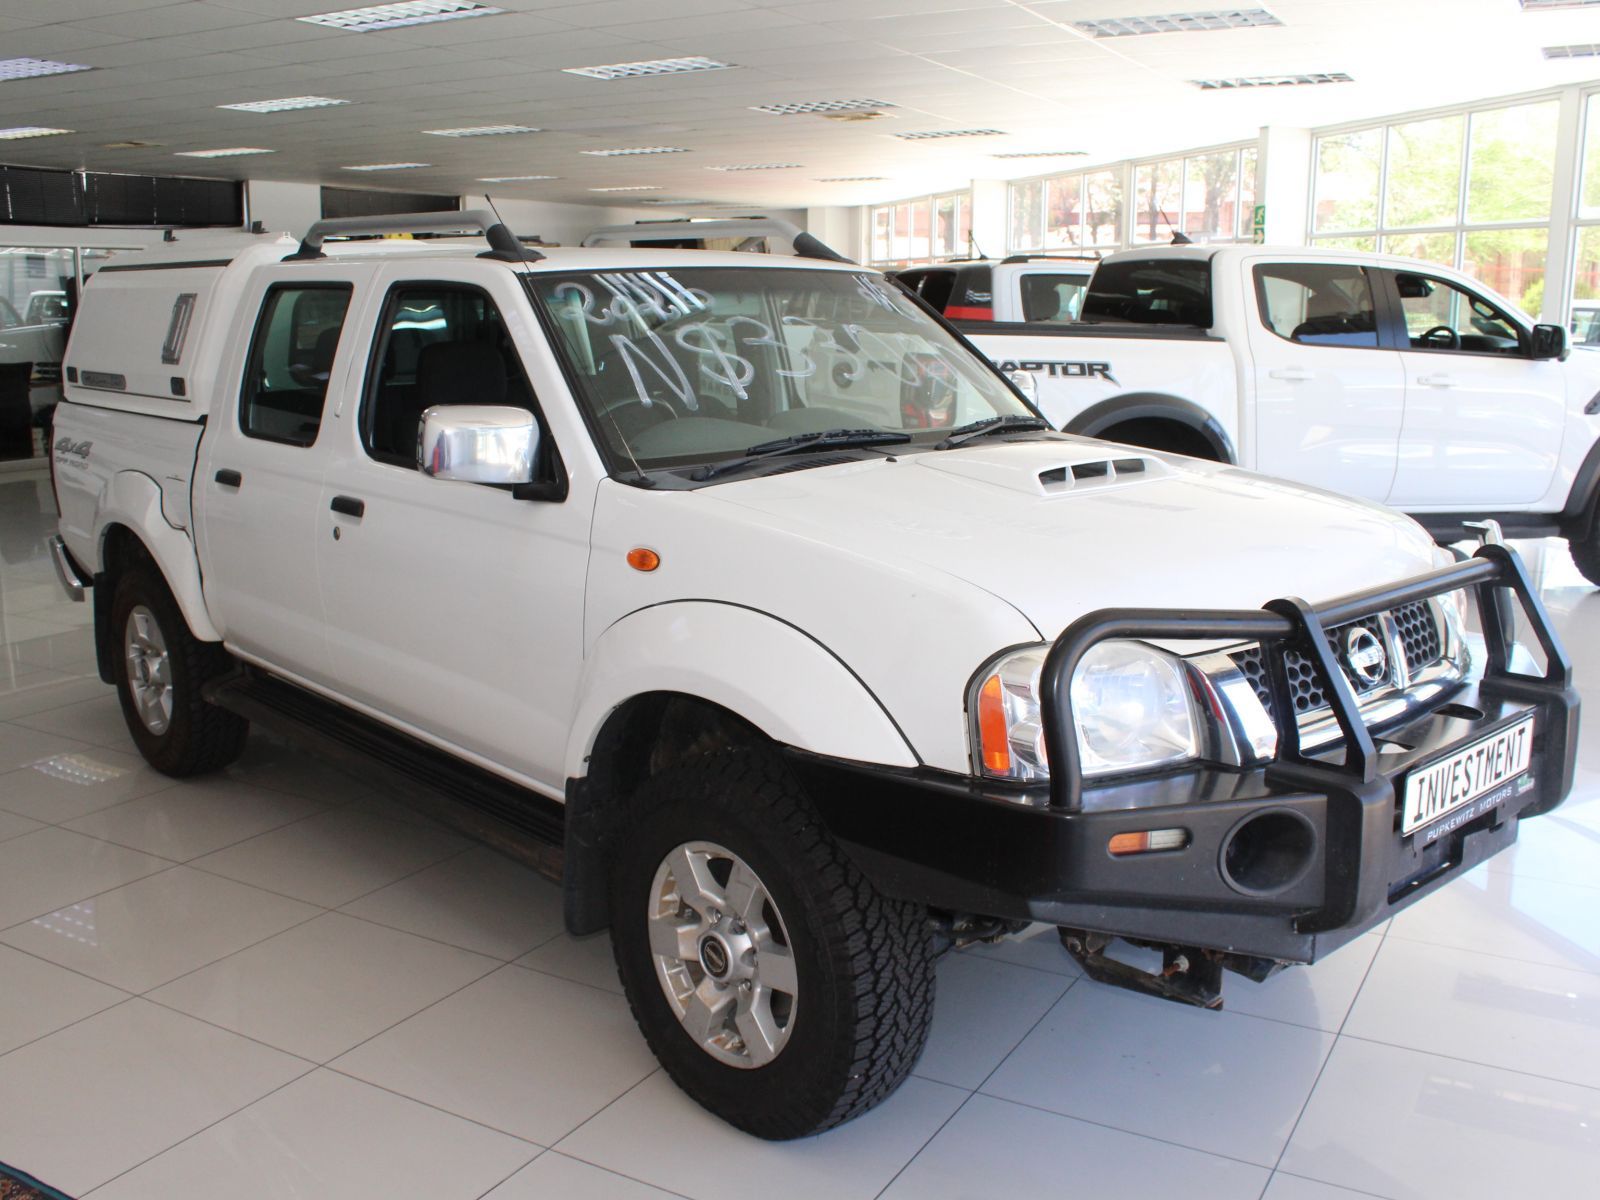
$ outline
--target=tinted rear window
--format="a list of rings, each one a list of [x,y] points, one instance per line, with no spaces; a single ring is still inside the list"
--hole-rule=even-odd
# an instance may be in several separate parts
[[[1087,322],[1182,326],[1210,328],[1213,322],[1210,288],[1210,263],[1204,260],[1174,259],[1163,261],[1135,261],[1103,263],[1095,271],[1079,318]]]

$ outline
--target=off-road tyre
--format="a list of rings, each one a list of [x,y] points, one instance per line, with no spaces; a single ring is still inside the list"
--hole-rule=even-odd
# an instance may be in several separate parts
[[[1600,521],[1594,530],[1587,537],[1574,537],[1569,539],[1569,547],[1572,559],[1582,575],[1592,584],[1600,585]]]
[[[778,756],[755,750],[715,753],[646,781],[634,798],[628,826],[613,857],[610,893],[611,934],[619,973],[636,1021],[653,1052],[680,1088],[712,1113],[754,1136],[776,1141],[811,1135],[850,1120],[888,1098],[910,1073],[926,1042],[934,1004],[933,951],[924,908],[882,896],[836,845]],[[646,917],[657,870],[674,848],[693,842],[712,842],[735,853],[760,876],[787,929],[798,984],[789,1039],[773,1060],[759,1067],[733,1067],[716,1059],[690,1036],[667,1000],[650,946]]]
[[[117,692],[127,727],[140,754],[156,770],[177,778],[212,772],[234,761],[242,753],[250,726],[246,719],[202,700],[201,687],[208,681],[232,669],[234,660],[220,644],[201,641],[193,636],[178,605],[156,566],[139,561],[120,574],[116,582],[112,604],[110,634]],[[165,644],[170,674],[171,714],[164,732],[153,732],[140,715],[131,680],[127,644],[130,615],[142,608],[154,621]]]

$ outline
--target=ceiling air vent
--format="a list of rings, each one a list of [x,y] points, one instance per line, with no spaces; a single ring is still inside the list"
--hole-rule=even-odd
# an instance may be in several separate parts
[[[1004,136],[1004,131],[993,129],[958,129],[952,130],[915,131],[888,135],[904,140],[923,140],[991,136]]]
[[[1343,72],[1272,75],[1211,79],[1200,79],[1189,81],[1202,90],[1223,90],[1328,84],[1353,82],[1352,76]]]
[[[1523,9],[1532,11],[1587,7],[1600,5],[1600,0],[1521,0],[1521,5]]]
[[[806,114],[825,115],[850,113],[897,107],[891,103],[874,99],[848,99],[844,100],[809,101],[750,106],[751,110],[776,115],[801,115]]]
[[[1267,26],[1282,26],[1284,22],[1264,8],[1232,8],[1220,10],[1183,12],[1160,15],[1132,17],[1112,17],[1074,21],[1073,27],[1096,38],[1106,38],[1171,33],[1214,31]]]
[[[1543,55],[1548,60],[1586,58],[1600,56],[1600,44],[1592,43],[1547,47],[1543,48]]]
[[[671,59],[653,60],[563,69],[567,73],[603,80],[608,80],[677,74],[702,71],[728,69],[735,65],[704,57],[684,57]]]

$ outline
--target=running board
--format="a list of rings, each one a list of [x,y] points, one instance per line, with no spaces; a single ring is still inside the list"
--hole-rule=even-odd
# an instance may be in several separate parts
[[[253,668],[244,666],[203,686],[203,699],[278,733],[350,770],[364,781],[375,782],[428,813],[557,880],[561,878],[564,836],[564,809],[562,804],[460,759],[364,715]]]

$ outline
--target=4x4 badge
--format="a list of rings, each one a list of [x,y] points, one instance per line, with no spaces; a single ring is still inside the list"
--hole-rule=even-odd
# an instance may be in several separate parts
[[[1353,675],[1363,686],[1370,687],[1380,683],[1387,674],[1388,656],[1381,640],[1369,629],[1363,626],[1356,626],[1347,633],[1345,640],[1345,660]]]

